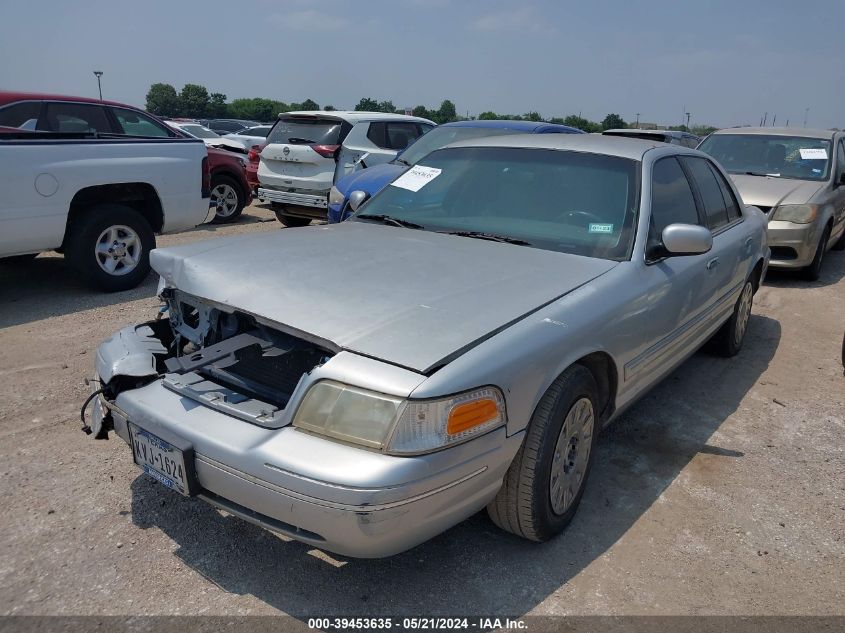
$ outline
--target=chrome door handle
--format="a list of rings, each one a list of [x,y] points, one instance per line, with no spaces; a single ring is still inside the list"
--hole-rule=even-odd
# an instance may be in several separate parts
[[[709,270],[713,270],[718,264],[718,257],[717,257],[708,261],[706,265],[706,269]]]

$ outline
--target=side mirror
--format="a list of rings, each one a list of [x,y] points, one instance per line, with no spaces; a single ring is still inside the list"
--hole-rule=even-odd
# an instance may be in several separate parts
[[[353,212],[357,212],[361,205],[369,198],[369,194],[367,192],[360,190],[354,190],[349,196],[349,206]]]
[[[670,256],[694,255],[706,253],[712,249],[712,235],[709,229],[698,225],[682,224],[672,224],[664,228],[661,237],[666,253]]]

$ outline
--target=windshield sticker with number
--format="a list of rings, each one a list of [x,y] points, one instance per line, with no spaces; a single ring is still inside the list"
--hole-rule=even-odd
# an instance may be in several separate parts
[[[416,192],[440,175],[442,169],[428,167],[420,165],[416,165],[390,184],[394,186]]]
[[[613,224],[604,224],[590,223],[588,228],[588,232],[591,233],[609,234],[613,232]]]
[[[802,160],[827,160],[828,157],[826,149],[822,148],[801,148],[799,151]]]

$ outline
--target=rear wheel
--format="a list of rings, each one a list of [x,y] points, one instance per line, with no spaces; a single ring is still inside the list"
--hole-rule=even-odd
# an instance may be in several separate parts
[[[155,236],[147,220],[137,211],[128,206],[117,204],[101,204],[87,210],[70,226],[65,247],[65,257],[77,270],[88,284],[108,292],[126,290],[139,285],[150,272],[149,253],[155,246]]]
[[[306,218],[290,215],[286,213],[286,208],[283,204],[277,203],[272,203],[271,206],[278,221],[287,227],[301,227],[309,225],[311,221],[309,218]]]
[[[242,189],[230,176],[221,175],[212,177],[211,190],[211,203],[216,210],[215,217],[210,221],[213,223],[227,223],[236,221],[241,214],[245,205],[246,197]]]
[[[593,375],[583,366],[573,365],[554,381],[540,401],[528,427],[525,438],[504,479],[503,484],[496,497],[488,506],[488,514],[497,526],[516,535],[535,541],[545,541],[555,536],[567,526],[574,516],[582,496],[592,463],[599,426],[597,388]]]
[[[831,228],[828,225],[825,229],[819,242],[813,259],[810,265],[802,270],[802,276],[809,281],[815,281],[819,279],[823,260],[830,235]]]

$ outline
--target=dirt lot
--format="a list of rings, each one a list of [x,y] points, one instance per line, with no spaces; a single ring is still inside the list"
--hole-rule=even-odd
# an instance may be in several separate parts
[[[151,318],[157,306],[154,277],[133,291],[105,296],[82,287],[58,256],[43,256],[23,265],[0,265],[0,467],[3,510],[0,520],[0,614],[289,614],[299,617],[333,614],[705,614],[844,614],[845,602],[845,382],[839,356],[845,321],[845,253],[830,253],[821,281],[810,284],[784,273],[770,278],[757,296],[745,350],[731,361],[698,353],[607,431],[601,440],[593,473],[578,516],[562,537],[540,546],[500,533],[482,513],[416,549],[385,561],[345,560],[278,537],[167,490],[137,470],[123,441],[95,442],[79,431],[79,407],[86,394],[95,346],[120,326]],[[281,230],[266,210],[252,206],[237,226],[204,228],[159,239],[162,246],[229,234]]]

